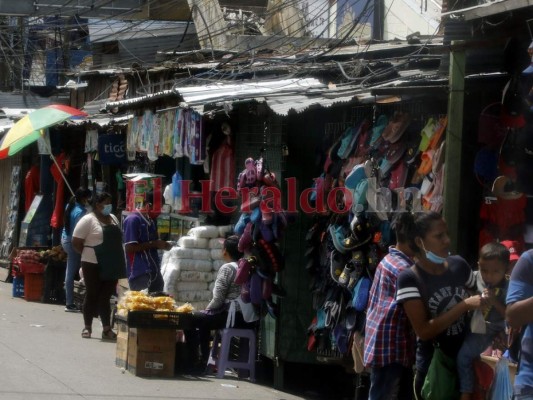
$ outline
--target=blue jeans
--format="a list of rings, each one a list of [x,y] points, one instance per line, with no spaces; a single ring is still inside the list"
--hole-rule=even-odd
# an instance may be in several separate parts
[[[495,334],[481,334],[469,333],[464,340],[461,348],[457,356],[457,367],[459,382],[460,393],[473,393],[475,385],[475,377],[473,365],[473,361],[480,356],[481,353],[491,344]]]
[[[61,244],[64,250],[67,254],[67,258],[65,278],[65,289],[66,305],[70,305],[74,304],[74,278],[79,270],[81,263],[81,254],[77,253],[72,246],[71,239],[62,239]]]
[[[373,367],[371,370],[371,377],[370,375],[371,384],[369,394],[369,400],[413,400],[413,371],[412,367],[405,367],[399,364],[391,364],[383,367]]]
[[[518,395],[516,393],[513,397],[513,400],[533,400],[533,394],[523,394]]]

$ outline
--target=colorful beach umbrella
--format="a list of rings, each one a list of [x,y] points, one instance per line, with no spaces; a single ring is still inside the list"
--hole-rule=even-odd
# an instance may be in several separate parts
[[[4,159],[15,154],[30,144],[44,136],[44,129],[53,126],[71,118],[78,118],[88,116],[85,112],[66,105],[53,104],[38,109],[31,112],[16,122],[6,134],[3,138],[0,147],[0,159]],[[65,183],[72,195],[74,195],[74,193],[50,149],[48,149],[51,158],[56,165]]]
[[[53,126],[71,118],[78,118],[88,116],[85,112],[69,106],[64,105],[52,104],[33,111],[16,122],[6,134],[2,140],[0,147],[0,159],[6,158],[15,154],[44,135],[44,129]]]

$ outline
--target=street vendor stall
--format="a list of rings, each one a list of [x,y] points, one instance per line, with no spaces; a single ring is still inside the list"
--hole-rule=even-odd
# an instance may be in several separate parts
[[[140,292],[128,291],[118,304],[117,318],[118,330],[116,353],[116,366],[127,370],[137,376],[164,377],[173,377],[175,364],[177,331],[189,328],[191,318],[192,306],[186,303],[178,306],[172,297],[164,296],[150,296]]]

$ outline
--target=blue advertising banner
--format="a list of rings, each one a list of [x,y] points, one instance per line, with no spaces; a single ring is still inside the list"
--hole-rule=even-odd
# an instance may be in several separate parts
[[[125,135],[119,134],[106,134],[98,136],[98,148],[99,160],[100,164],[107,165],[117,165],[123,164],[127,162],[126,151],[126,140]]]

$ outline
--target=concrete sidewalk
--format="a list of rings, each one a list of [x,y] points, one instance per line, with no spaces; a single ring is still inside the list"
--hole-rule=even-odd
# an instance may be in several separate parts
[[[0,281],[0,399],[18,400],[23,399],[51,400],[84,399],[98,400],[121,399],[216,399],[293,400],[305,398],[278,391],[260,383],[254,384],[246,380],[224,379],[205,377],[180,376],[173,379],[147,378],[137,377],[115,366],[115,343],[100,340],[99,322],[93,322],[93,339],[81,339],[81,331],[83,327],[82,313],[64,313],[64,306],[25,301],[21,298],[12,298],[12,285]]]

